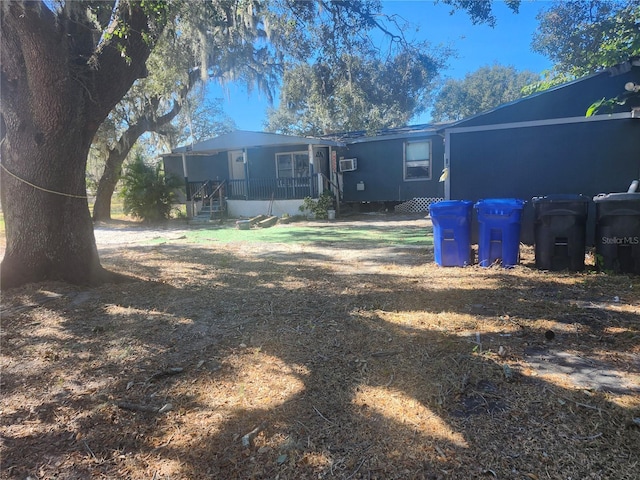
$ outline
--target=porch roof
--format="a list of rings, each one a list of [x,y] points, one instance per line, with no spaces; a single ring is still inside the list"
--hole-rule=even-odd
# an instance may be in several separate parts
[[[240,130],[236,130],[230,133],[221,135],[192,145],[184,146],[173,149],[171,153],[165,155],[173,155],[181,153],[198,154],[211,154],[223,151],[238,150],[255,147],[272,147],[298,145],[328,146],[341,147],[346,144],[335,140],[277,134],[273,133],[257,132]]]

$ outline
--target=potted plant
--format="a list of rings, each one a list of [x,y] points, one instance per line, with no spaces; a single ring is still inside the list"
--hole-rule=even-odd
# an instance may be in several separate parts
[[[303,199],[303,203],[299,208],[300,212],[306,213],[308,219],[326,219],[330,218],[329,210],[333,212],[332,217],[335,218],[334,199],[333,193],[326,189],[317,200],[310,197],[306,197]]]

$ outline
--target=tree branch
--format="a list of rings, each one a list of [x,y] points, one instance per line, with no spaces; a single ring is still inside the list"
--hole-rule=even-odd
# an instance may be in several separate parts
[[[92,89],[96,105],[94,118],[99,124],[129,89],[135,80],[146,75],[145,63],[154,45],[154,40],[150,32],[149,19],[139,4],[128,4],[124,2],[120,2],[102,43],[99,46],[94,55],[95,70],[92,74]]]

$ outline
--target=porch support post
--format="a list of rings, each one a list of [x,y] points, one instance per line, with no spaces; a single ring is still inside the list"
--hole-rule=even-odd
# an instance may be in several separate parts
[[[334,156],[338,157],[337,156],[337,151],[333,150],[333,146],[329,146],[329,167],[330,189],[334,192],[336,201],[336,212],[338,216],[340,216],[341,194],[340,189],[338,184],[337,171],[337,162],[334,161]],[[336,165],[336,169],[334,171],[334,165]]]
[[[183,173],[185,182],[186,200],[186,212],[189,219],[193,217],[193,203],[191,198],[191,194],[189,186],[188,173],[188,168],[187,164],[186,153],[181,154],[182,159]]]
[[[245,200],[249,200],[249,185],[248,168],[248,164],[247,149],[243,148],[242,152],[243,156],[244,175],[245,183]]]
[[[313,186],[312,184],[315,171],[315,160],[313,154],[313,146],[312,144],[308,144],[309,167],[309,174],[310,180],[309,184],[310,188],[310,197],[314,198],[313,197]],[[320,194],[320,190],[318,190],[318,195]]]

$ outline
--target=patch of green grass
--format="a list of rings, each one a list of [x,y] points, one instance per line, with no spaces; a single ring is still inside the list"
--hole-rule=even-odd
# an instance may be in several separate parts
[[[433,244],[432,228],[402,227],[398,228],[391,225],[382,227],[378,226],[362,227],[354,228],[337,224],[325,226],[307,226],[289,225],[263,229],[240,230],[233,227],[229,227],[191,230],[186,233],[186,240],[193,243],[202,243],[221,242],[225,243],[238,242],[259,242],[292,244],[297,243],[322,244],[348,244],[362,248],[370,246],[424,246]],[[171,238],[159,237],[152,240],[151,243],[164,243]]]
[[[409,227],[394,227],[392,223],[387,226],[352,227],[335,224],[324,226],[307,226],[291,224],[262,229],[240,230],[231,225],[222,227],[200,228],[191,230],[186,233],[187,241],[193,243],[203,243],[220,242],[224,243],[241,242],[293,243],[326,244],[348,244],[361,248],[372,246],[425,246],[434,244],[431,226],[427,228]],[[155,244],[165,243],[172,240],[172,236],[152,238],[148,243]],[[114,209],[112,205],[112,217],[126,219],[120,205]],[[0,236],[4,236],[5,230],[4,217],[0,211]]]

